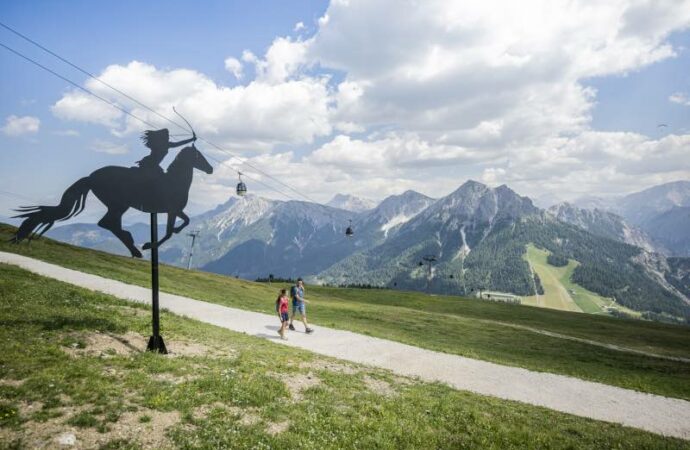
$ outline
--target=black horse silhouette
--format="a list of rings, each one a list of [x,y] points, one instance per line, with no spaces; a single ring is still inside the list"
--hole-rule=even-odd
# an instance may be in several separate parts
[[[131,207],[147,213],[167,213],[167,226],[165,236],[158,241],[158,245],[168,240],[174,233],[178,233],[188,225],[190,219],[183,211],[188,201],[188,196],[193,176],[193,169],[198,169],[208,174],[212,173],[213,169],[201,152],[194,145],[184,148],[180,151],[165,173],[136,167],[106,166],[77,181],[64,192],[59,205],[55,206],[39,206],[21,207],[18,211],[23,213],[14,217],[25,218],[11,241],[16,242],[42,235],[51,228],[56,221],[66,220],[79,214],[84,208],[86,198],[90,190],[109,210],[97,224],[101,227],[107,229],[117,236],[130,251],[133,257],[142,257],[141,253],[134,243],[131,233],[122,228],[122,216]],[[178,217],[184,222],[180,225],[174,226]],[[151,248],[150,242],[143,245],[144,250]]]

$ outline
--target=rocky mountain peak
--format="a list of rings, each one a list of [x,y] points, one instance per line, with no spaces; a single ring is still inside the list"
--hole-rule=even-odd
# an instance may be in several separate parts
[[[519,195],[505,185],[493,188],[473,180],[469,180],[452,193],[436,202],[425,214],[431,217],[439,214],[445,221],[450,216],[483,221],[492,221],[496,216],[516,218],[538,213],[539,209],[535,207],[530,199]]]
[[[338,193],[325,205],[358,213],[372,209],[376,206],[376,202],[372,200],[358,197],[351,195]]]
[[[636,227],[629,225],[624,218],[614,213],[597,208],[593,209],[584,209],[567,202],[564,202],[553,206],[548,209],[547,213],[562,222],[568,223],[588,231],[595,235],[605,237],[640,247],[648,251],[655,251],[656,247],[649,236],[641,230]]]
[[[675,207],[690,207],[690,181],[677,181],[656,186],[625,196],[621,201],[619,207],[621,214],[627,219],[635,224],[641,225],[655,216],[670,210]]]
[[[412,190],[409,190],[397,195],[392,195],[383,200],[375,209],[374,211],[380,214],[385,215],[401,212],[401,210],[410,208],[418,211],[420,210],[418,205],[425,207],[434,202],[434,199]]]

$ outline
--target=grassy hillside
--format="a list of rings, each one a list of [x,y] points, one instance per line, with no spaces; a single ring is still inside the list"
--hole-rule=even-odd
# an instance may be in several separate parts
[[[270,342],[168,314],[162,313],[163,332],[173,354],[165,356],[142,352],[149,331],[148,310],[143,305],[127,304],[117,299],[40,277],[10,266],[0,265],[0,339],[4,345],[0,357],[0,448],[57,448],[57,438],[65,432],[73,433],[79,447],[112,449],[161,448],[334,448],[620,448],[688,448],[687,442],[616,425],[585,419],[540,408],[453,390],[440,384],[421,383],[382,371],[322,358],[306,351],[274,345]]]
[[[307,286],[307,294],[312,302],[308,308],[311,321],[315,324],[354,331],[432,349],[540,371],[565,374],[637,390],[690,399],[690,364],[628,353],[544,335],[534,331],[541,330],[659,354],[690,358],[690,328],[650,322],[625,320],[529,307],[506,305],[456,297],[428,296],[418,293],[390,291],[324,288]],[[272,312],[272,305],[279,285],[270,286],[206,273],[161,266],[161,290],[215,303],[257,311]],[[20,253],[75,269],[143,286],[150,284],[148,262],[78,248],[45,239],[26,245],[12,245],[5,242],[13,230],[9,227],[0,227],[0,250]]]
[[[639,317],[640,313],[626,308],[615,303],[612,299],[608,299],[588,290],[572,281],[572,276],[579,263],[571,259],[567,259],[567,265],[560,267],[556,267],[546,262],[549,252],[538,248],[529,243],[525,257],[532,268],[539,276],[545,291],[543,295],[523,297],[523,304],[546,307],[568,311],[581,311],[587,313],[598,314],[605,313],[607,307],[612,306],[634,317]]]
[[[609,239],[593,235],[577,227],[560,222],[548,217],[534,216],[513,225],[498,227],[473,249],[465,262],[467,287],[477,289],[481,287],[528,296],[534,294],[533,284],[525,257],[526,247],[531,244],[552,253],[579,263],[573,269],[570,280],[591,292],[605,298],[615,298],[618,304],[637,311],[646,311],[656,314],[668,314],[679,318],[690,319],[690,307],[678,296],[669,291],[647,274],[645,268],[635,261],[641,250],[636,247]]]
[[[555,267],[548,264],[547,259],[548,252],[538,249],[530,244],[527,248],[525,259],[539,276],[545,293],[541,295],[529,296],[523,297],[523,303],[530,305],[569,311],[582,312],[584,309],[576,302],[571,294],[572,289],[569,290],[565,285],[565,283],[571,284],[569,280],[570,276],[576,265],[571,259],[565,267]],[[600,312],[601,310],[597,308],[586,308],[591,312]]]

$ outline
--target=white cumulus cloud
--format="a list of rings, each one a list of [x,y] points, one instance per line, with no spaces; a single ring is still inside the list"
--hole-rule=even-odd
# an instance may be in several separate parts
[[[225,69],[232,73],[235,78],[239,81],[243,76],[243,67],[242,62],[237,59],[232,57],[228,57],[225,61]]]
[[[535,0],[513,3],[497,0],[457,2],[437,0],[401,3],[395,0],[333,2],[327,10],[328,20],[323,23],[308,47],[308,57],[326,66],[346,71],[346,82],[361,89],[358,101],[348,105],[344,120],[353,120],[373,125],[393,123],[433,138],[444,134],[464,145],[463,132],[474,130],[482,123],[502,123],[498,142],[528,141],[540,136],[579,131],[588,125],[595,94],[582,83],[585,78],[630,72],[674,55],[674,51],[666,39],[670,32],[690,26],[690,2],[652,2],[629,0],[598,2]]]
[[[1,129],[5,135],[14,137],[29,134],[33,134],[38,132],[40,127],[40,119],[30,116],[21,116],[11,115],[6,118],[5,126]]]
[[[306,77],[277,83],[253,81],[247,85],[230,87],[219,85],[203,74],[189,69],[159,69],[151,65],[135,61],[124,66],[118,65],[109,66],[98,77],[167,117],[180,121],[172,112],[173,106],[188,119],[199,133],[231,147],[239,148],[249,146],[265,149],[280,143],[302,144],[312,142],[315,137],[329,134],[331,130],[330,120],[331,108],[326,80]],[[54,113],[61,118],[85,121],[106,125],[119,135],[131,134],[148,127],[137,120],[123,114],[94,98],[77,91],[69,91],[53,107]],[[135,115],[160,128],[167,127],[177,133],[182,131],[160,117],[137,104],[123,99],[95,80],[85,83],[89,89],[106,98],[116,101]]]
[[[689,98],[687,94],[681,92],[677,92],[669,96],[669,100],[673,103],[679,104],[687,106],[690,106],[690,96]]]
[[[295,40],[280,37],[274,40],[265,55],[265,59],[256,61],[257,76],[258,80],[273,84],[283,82],[298,71],[306,62],[305,57],[308,43],[300,40]]]
[[[379,139],[367,140],[353,139],[346,135],[339,135],[313,152],[306,161],[319,165],[327,165],[355,170],[379,172],[392,169],[411,167],[418,169],[422,167],[443,166],[470,162],[477,156],[471,151],[459,146],[432,145],[414,135],[402,136],[392,133]]]
[[[171,118],[173,105],[190,120],[200,134],[250,158],[252,163],[300,188],[326,199],[336,192],[381,196],[410,188],[435,196],[450,192],[469,177],[493,184],[507,183],[528,196],[554,191],[562,197],[639,189],[655,183],[690,177],[685,155],[689,136],[670,135],[658,141],[626,130],[605,133],[592,128],[592,115],[598,93],[587,84],[594,77],[622,76],[679,55],[668,39],[671,33],[690,28],[690,1],[615,0],[596,2],[583,0],[467,1],[333,0],[309,38],[277,36],[261,54],[246,50],[237,58],[226,58],[225,66],[243,85],[225,87],[199,71],[179,68],[165,69],[141,62],[106,67],[99,76]],[[118,136],[133,136],[145,126],[78,91],[68,91],[52,108],[59,118],[103,124]],[[87,81],[85,85],[159,127],[175,128],[139,106],[116,97],[96,82]],[[203,178],[205,192],[226,193],[222,170]],[[668,100],[687,105],[688,95],[677,92]]]

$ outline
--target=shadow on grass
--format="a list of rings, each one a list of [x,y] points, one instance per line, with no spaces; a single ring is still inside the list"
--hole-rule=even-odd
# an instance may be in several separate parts
[[[140,353],[148,350],[139,348],[134,345],[128,340],[127,339],[120,336],[114,334],[110,332],[106,332],[105,334],[114,340],[118,341],[120,343],[127,348],[133,352]]]
[[[280,336],[276,334],[277,335],[271,335],[264,333],[256,333],[258,334],[254,334],[253,336],[266,339],[273,340],[280,340]]]

